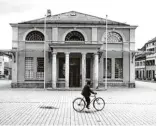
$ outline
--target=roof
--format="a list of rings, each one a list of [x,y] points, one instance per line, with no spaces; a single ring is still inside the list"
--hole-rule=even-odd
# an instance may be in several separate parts
[[[46,17],[46,23],[49,24],[62,23],[66,24],[65,23],[69,24],[69,23],[71,24],[75,23],[80,24],[106,24],[106,19],[95,16],[94,16],[87,14],[74,11],[71,11],[63,13],[50,16]],[[19,23],[17,24],[43,24],[45,19],[45,17],[42,18],[28,21],[27,21]],[[110,20],[107,20],[107,24],[110,25],[116,25],[129,26],[131,26],[125,23],[122,23]]]
[[[149,40],[146,44],[154,42],[156,42],[156,37],[152,38],[154,39]]]
[[[145,43],[144,46],[139,50],[145,50],[146,45],[153,42],[156,42],[156,37],[154,37],[154,38]]]

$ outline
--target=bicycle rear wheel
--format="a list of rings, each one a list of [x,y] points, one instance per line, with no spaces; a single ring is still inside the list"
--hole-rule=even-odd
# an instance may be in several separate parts
[[[98,111],[101,111],[105,106],[105,101],[101,98],[100,97],[96,98],[93,102],[93,104],[94,108]]]
[[[75,100],[74,98],[73,105],[73,109],[78,112],[81,112],[85,107],[85,102],[83,98],[76,98]]]

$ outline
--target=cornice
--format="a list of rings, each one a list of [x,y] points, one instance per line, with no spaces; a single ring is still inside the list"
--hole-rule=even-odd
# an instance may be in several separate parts
[[[100,25],[102,24],[98,25],[86,24],[46,24],[47,29],[48,28],[53,28],[53,27],[57,28],[55,27],[62,28],[67,28],[71,27],[80,28],[94,28],[92,27],[97,28],[106,28],[106,25]],[[18,27],[23,28],[27,27],[28,29],[28,27],[33,28],[37,27],[40,28],[44,28],[44,24],[23,24],[11,23],[9,24],[13,27]],[[123,28],[135,29],[139,26],[134,25],[130,26],[126,26],[114,25],[109,25],[107,26],[109,29],[112,28],[116,29]]]

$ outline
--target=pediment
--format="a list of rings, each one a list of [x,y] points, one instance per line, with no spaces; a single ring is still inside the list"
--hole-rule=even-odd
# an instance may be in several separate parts
[[[71,12],[67,12],[55,15],[50,16],[46,18],[46,23],[51,23],[49,24],[53,23],[51,24],[56,23],[67,23],[71,24],[76,23],[81,24],[85,23],[83,24],[106,24],[106,19],[95,16],[94,16],[87,14],[82,13],[74,11],[69,11]],[[18,23],[21,24],[37,24],[35,23],[41,24],[39,23],[44,23],[45,18],[40,18],[42,19],[38,19],[24,22]],[[107,20],[108,25],[109,24],[116,25],[130,26],[130,25],[123,23],[118,22],[110,20]]]

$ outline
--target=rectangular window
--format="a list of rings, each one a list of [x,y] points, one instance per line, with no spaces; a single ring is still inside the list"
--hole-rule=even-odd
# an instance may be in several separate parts
[[[2,62],[0,62],[0,66],[2,66]]]
[[[118,78],[123,79],[123,59],[121,58],[115,58],[115,78]]]
[[[143,61],[143,65],[145,66],[145,61]]]
[[[25,57],[25,77],[26,79],[30,79],[33,78],[33,57]]]
[[[59,78],[65,78],[65,58],[59,58]]]
[[[140,66],[142,66],[142,62],[140,62]]]
[[[37,78],[39,79],[43,79],[44,77],[44,58],[42,57],[38,57],[37,60]]]
[[[112,69],[112,65],[111,58],[107,58],[107,78],[111,78],[112,72],[111,74]],[[103,77],[106,78],[106,58],[104,58],[104,70],[103,74],[104,72]]]

